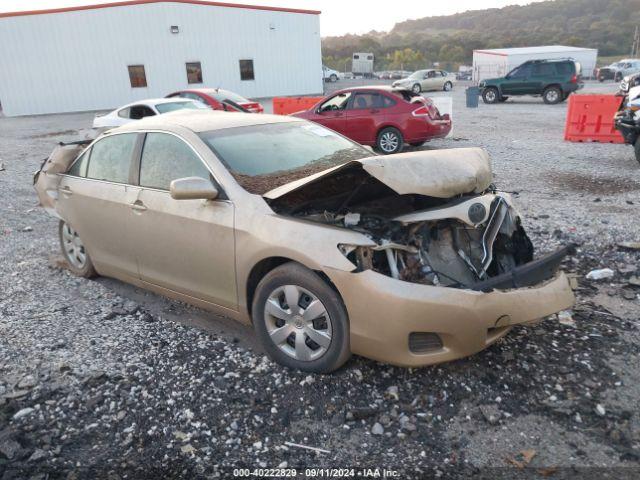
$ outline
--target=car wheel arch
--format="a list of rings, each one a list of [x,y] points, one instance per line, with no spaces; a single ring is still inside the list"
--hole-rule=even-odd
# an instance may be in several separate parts
[[[545,92],[551,88],[557,88],[560,90],[561,94],[564,94],[564,91],[560,83],[553,83],[551,84],[545,85],[542,91],[543,91],[543,96]]]
[[[264,258],[256,263],[252,268],[245,282],[245,295],[247,311],[251,322],[253,322],[252,315],[253,303],[258,284],[268,273],[284,264],[290,263],[294,263],[310,270],[319,276],[337,295],[340,299],[346,311],[346,305],[341,294],[329,276],[323,271],[308,266],[304,263],[294,259],[282,256],[273,256]]]

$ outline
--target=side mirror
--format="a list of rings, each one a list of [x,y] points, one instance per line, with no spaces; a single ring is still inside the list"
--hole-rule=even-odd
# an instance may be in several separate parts
[[[196,199],[205,199],[212,200],[217,198],[219,194],[217,189],[210,180],[199,177],[187,177],[173,180],[170,185],[170,194],[172,198],[177,200]]]

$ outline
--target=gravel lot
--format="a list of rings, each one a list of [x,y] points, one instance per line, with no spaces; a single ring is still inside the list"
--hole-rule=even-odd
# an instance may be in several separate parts
[[[210,478],[231,476],[234,467],[376,467],[396,470],[402,478],[473,476],[477,478],[552,477],[637,478],[640,474],[640,370],[639,293],[640,251],[619,247],[618,242],[640,242],[640,170],[629,145],[575,144],[562,141],[566,104],[549,106],[531,97],[476,109],[464,109],[464,91],[460,84],[453,91],[455,131],[450,138],[432,142],[423,148],[484,147],[491,153],[498,187],[517,192],[526,227],[540,254],[571,241],[581,245],[564,269],[576,276],[577,305],[571,312],[527,328],[517,328],[500,343],[470,358],[426,369],[399,369],[357,357],[332,376],[311,376],[283,369],[267,360],[256,344],[251,331],[228,320],[109,279],[86,280],[73,277],[60,260],[55,221],[37,207],[30,176],[57,141],[77,139],[79,130],[91,125],[92,113],[0,119],[0,199],[0,478],[76,479],[85,478]],[[585,279],[589,270],[606,267],[615,271],[612,278],[598,281]],[[589,84],[584,91],[613,92],[613,84]],[[324,453],[285,445],[285,441],[320,448]]]

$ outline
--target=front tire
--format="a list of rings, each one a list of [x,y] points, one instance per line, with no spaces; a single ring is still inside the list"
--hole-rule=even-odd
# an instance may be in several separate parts
[[[563,93],[559,87],[548,87],[543,93],[543,100],[545,104],[556,104],[563,100]]]
[[[486,104],[494,104],[500,101],[500,95],[496,87],[490,87],[489,88],[485,88],[482,93],[483,102]]]
[[[76,231],[67,223],[61,220],[58,227],[59,238],[61,249],[69,269],[73,273],[78,276],[86,278],[91,278],[97,275],[90,257],[81,239]]]
[[[388,127],[381,130],[378,134],[376,144],[379,151],[384,154],[393,154],[398,153],[402,150],[404,143],[403,137],[400,131],[393,127]]]
[[[252,310],[254,328],[267,354],[276,362],[287,367],[304,371],[318,373],[329,373],[341,367],[350,357],[350,333],[347,311],[338,293],[314,272],[295,262],[288,262],[269,272],[258,284]]]
[[[451,91],[453,87],[453,85],[450,81],[446,81],[443,87],[444,92],[445,91]]]
[[[412,87],[412,92],[415,94],[419,94],[422,92],[422,88],[420,84],[419,83],[415,83]]]

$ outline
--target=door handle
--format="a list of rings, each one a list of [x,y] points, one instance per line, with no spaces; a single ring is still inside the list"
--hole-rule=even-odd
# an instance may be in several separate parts
[[[66,197],[70,197],[73,193],[69,186],[66,186],[60,189],[62,194]]]
[[[135,202],[131,204],[130,203],[130,208],[135,211],[142,212],[146,211],[147,209],[147,207],[139,200]]]

